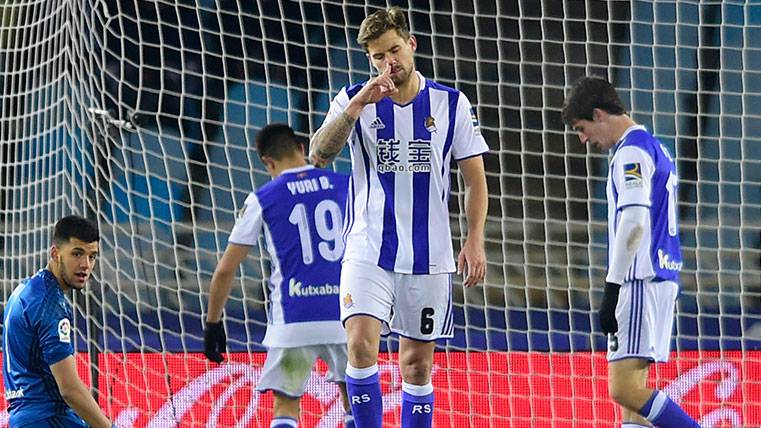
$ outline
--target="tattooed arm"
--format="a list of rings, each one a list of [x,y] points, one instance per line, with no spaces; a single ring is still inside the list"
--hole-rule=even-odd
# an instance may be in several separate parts
[[[347,110],[342,113],[335,119],[321,128],[315,133],[310,142],[310,159],[313,164],[319,167],[323,167],[332,161],[338,155],[345,145],[353,127],[359,117],[352,117],[347,111],[350,109],[347,106]]]
[[[319,167],[323,167],[332,161],[338,155],[345,145],[353,127],[365,106],[379,101],[384,97],[399,93],[390,76],[391,67],[387,67],[383,73],[367,82],[362,88],[349,102],[344,111],[331,121],[323,125],[313,136],[310,141],[310,151],[309,156],[312,163]]]

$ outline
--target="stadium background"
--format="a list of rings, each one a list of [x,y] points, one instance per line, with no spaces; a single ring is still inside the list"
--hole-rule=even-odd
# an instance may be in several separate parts
[[[86,370],[102,397],[109,394],[102,384],[103,360],[115,356],[191,353],[201,351],[203,308],[212,271],[245,195],[268,179],[251,146],[257,129],[270,121],[287,121],[305,138],[320,125],[331,97],[345,84],[367,79],[370,66],[355,41],[357,28],[367,11],[387,3],[283,1],[236,2],[60,1],[3,4],[0,38],[2,113],[0,120],[0,213],[3,229],[0,262],[5,299],[17,281],[43,265],[52,221],[71,210],[97,218],[104,232],[101,265],[88,293],[76,295],[79,352],[93,362]],[[547,1],[393,2],[409,9],[410,27],[419,40],[417,67],[426,76],[463,90],[475,105],[490,152],[485,158],[490,195],[487,241],[489,270],[485,286],[456,296],[456,338],[440,349],[508,355],[513,352],[564,356],[604,349],[591,308],[596,308],[606,263],[604,179],[607,157],[592,155],[562,126],[560,108],[567,86],[583,74],[598,74],[610,78],[621,91],[635,119],[654,131],[676,156],[681,177],[679,200],[685,259],[674,346],[693,362],[721,360],[757,363],[761,334],[761,163],[760,127],[761,14],[753,2]],[[242,270],[241,287],[236,287],[226,317],[231,352],[259,352],[265,317],[261,279],[268,265],[256,249]],[[454,191],[451,203],[456,246],[460,241],[462,194]],[[548,378],[567,381],[575,372],[549,367]],[[475,371],[500,371],[485,363]],[[335,168],[347,171],[346,156]],[[746,383],[758,387],[759,379],[745,378]],[[393,338],[382,345],[395,350]]]

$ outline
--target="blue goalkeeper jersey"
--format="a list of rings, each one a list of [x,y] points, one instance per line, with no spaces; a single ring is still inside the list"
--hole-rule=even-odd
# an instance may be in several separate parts
[[[8,403],[9,427],[19,427],[55,416],[65,416],[66,420],[75,421],[83,423],[63,400],[49,366],[73,354],[72,311],[56,278],[49,270],[43,269],[17,286],[8,300],[4,310],[2,342],[3,358],[3,378],[5,390],[5,398]]]
[[[263,342],[264,346],[281,348],[323,344],[346,343],[346,336],[340,321],[339,292],[341,261],[344,252],[343,221],[349,176],[331,171],[305,166],[283,171],[280,175],[247,197],[244,210],[237,220],[229,238],[229,243],[252,246],[256,245],[261,234],[265,237],[266,245],[271,261],[271,275],[269,285],[268,326]]]

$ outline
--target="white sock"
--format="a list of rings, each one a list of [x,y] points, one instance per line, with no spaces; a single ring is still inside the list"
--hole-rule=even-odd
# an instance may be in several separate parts
[[[347,363],[345,374],[354,379],[364,379],[369,377],[377,373],[378,373],[378,368],[377,363],[367,368],[356,368]]]

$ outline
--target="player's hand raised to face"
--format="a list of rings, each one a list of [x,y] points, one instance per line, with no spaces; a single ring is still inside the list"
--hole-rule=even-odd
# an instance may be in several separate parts
[[[387,64],[386,68],[383,73],[368,81],[366,85],[357,93],[356,98],[365,104],[375,103],[388,96],[391,96],[399,92],[391,78],[391,64]]]
[[[484,280],[486,271],[486,260],[483,242],[475,239],[468,238],[465,243],[459,254],[458,259],[457,273],[461,275],[464,271],[467,274],[463,282],[464,287],[468,288],[476,285]]]
[[[221,352],[226,352],[226,335],[223,324],[220,322],[212,323],[207,322],[204,331],[204,354],[211,362],[220,363],[225,360]]]

